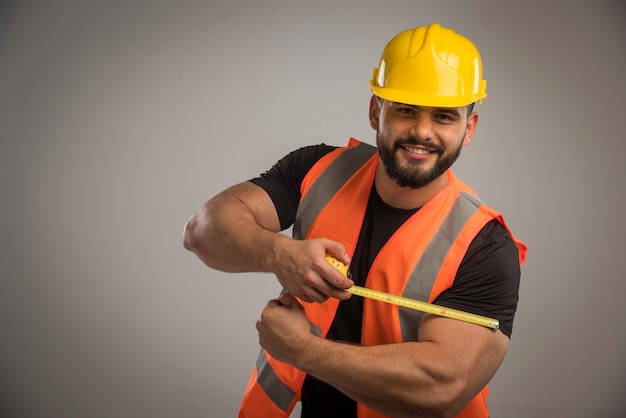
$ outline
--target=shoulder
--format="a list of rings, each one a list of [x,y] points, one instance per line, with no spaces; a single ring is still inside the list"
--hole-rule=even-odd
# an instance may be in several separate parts
[[[338,147],[327,145],[323,143],[316,145],[311,145],[299,148],[282,157],[272,168],[260,176],[265,177],[276,173],[281,172],[285,175],[289,173],[288,177],[292,177],[296,182],[301,180],[315,163],[324,156]]]
[[[489,317],[499,318],[500,322],[500,328],[507,336],[511,336],[518,299],[521,273],[520,269],[518,249],[507,228],[495,219],[486,224],[473,240],[460,265],[452,287],[440,295],[437,302],[449,307],[464,310]]]
[[[301,159],[311,161],[314,165],[314,163],[325,155],[338,148],[337,146],[328,145],[324,143],[312,145],[305,146],[295,150],[290,153],[289,156]]]
[[[493,219],[484,226],[478,234],[470,245],[470,250],[472,247],[477,248],[486,245],[495,241],[509,241],[513,244],[513,240],[509,232],[505,226],[499,221],[497,219]]]
[[[460,266],[460,270],[470,269],[478,272],[487,273],[495,277],[512,276],[519,276],[520,267],[518,249],[507,228],[503,225],[497,219],[493,219],[484,226],[471,243]]]
[[[286,155],[279,160],[268,170],[257,177],[249,180],[253,183],[261,187],[269,194],[278,212],[281,223],[281,226],[284,230],[292,224],[295,217],[295,213],[300,197],[300,186],[304,178],[308,172],[316,163],[320,159],[337,148],[336,146],[332,146],[323,143],[316,145],[311,145],[302,147],[295,150]]]

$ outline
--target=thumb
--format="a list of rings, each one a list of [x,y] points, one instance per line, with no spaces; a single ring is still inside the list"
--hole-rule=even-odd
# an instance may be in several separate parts
[[[295,296],[288,292],[284,292],[278,299],[278,303],[279,301],[281,305],[287,306],[290,306],[298,302]]]
[[[278,301],[283,305],[291,308],[294,307],[302,307],[296,298],[296,297],[289,293],[285,293],[279,297]]]
[[[344,245],[339,242],[334,241],[330,241],[326,248],[326,254],[333,256],[338,260],[346,264],[350,264],[351,260],[345,249]]]

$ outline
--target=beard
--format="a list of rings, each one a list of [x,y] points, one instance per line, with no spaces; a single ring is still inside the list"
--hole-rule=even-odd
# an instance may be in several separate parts
[[[412,139],[398,139],[392,144],[386,145],[384,141],[380,138],[380,133],[377,133],[377,145],[381,159],[388,175],[394,181],[401,187],[408,187],[417,189],[427,185],[443,174],[450,168],[460,155],[463,140],[458,147],[446,153],[444,149],[439,146],[434,148],[437,158],[434,165],[431,169],[425,169],[420,161],[409,161],[406,166],[402,166],[399,159],[398,154],[403,145],[422,145],[432,149],[434,144]]]

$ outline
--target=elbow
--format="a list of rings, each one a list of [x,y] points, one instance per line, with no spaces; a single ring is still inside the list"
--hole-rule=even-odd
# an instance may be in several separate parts
[[[451,391],[447,396],[443,396],[440,400],[434,407],[432,411],[432,416],[439,418],[452,418],[457,416],[471,400],[471,396],[462,391]]]
[[[442,405],[433,405],[426,407],[423,405],[415,406],[415,408],[409,407],[403,414],[397,415],[399,416],[408,418],[418,416],[422,417],[435,418],[453,418],[457,415],[459,411],[457,409],[450,406],[441,404]]]
[[[449,386],[445,394],[443,392],[438,400],[433,406],[432,413],[432,417],[443,418],[453,418],[459,414],[470,400],[464,386],[457,383],[456,384]]]
[[[192,227],[190,224],[191,221],[189,221],[184,224],[182,243],[184,247],[184,248],[190,251],[193,251],[194,245],[194,241],[192,231]]]
[[[182,241],[184,248],[192,252],[196,253],[199,247],[200,240],[198,238],[199,235],[198,230],[198,222],[194,214],[185,224],[183,230],[183,236]]]
[[[426,406],[422,404],[407,408],[404,414],[398,415],[407,418],[416,416],[434,418],[454,418],[462,409],[462,407],[459,408],[455,402],[443,402]]]
[[[205,205],[191,216],[185,224],[183,230],[182,243],[184,248],[195,254],[198,258],[208,266],[215,269],[219,258],[217,253],[218,249],[212,242],[217,241],[213,238],[215,226],[212,224],[211,217]]]
[[[451,404],[442,405],[434,411],[433,409],[431,416],[435,418],[455,418],[462,409],[451,403]]]
[[[445,385],[445,389],[442,387],[430,396],[429,401],[425,403],[423,398],[415,399],[413,403],[405,410],[406,414],[402,415],[408,417],[420,416],[434,418],[454,418],[460,413],[469,401],[466,395],[462,389],[457,390],[449,385]]]

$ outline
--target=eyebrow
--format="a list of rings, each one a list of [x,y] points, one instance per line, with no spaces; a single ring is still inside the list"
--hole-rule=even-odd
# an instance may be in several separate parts
[[[406,106],[411,107],[416,109],[427,108],[432,109],[433,112],[438,113],[444,113],[459,118],[461,117],[461,113],[458,108],[438,107],[420,106],[418,105],[408,104],[397,102],[392,102],[393,105],[402,106]]]
[[[459,108],[434,108],[434,111],[438,113],[443,113],[448,114],[455,117],[460,118],[461,116],[461,112],[457,109]]]

